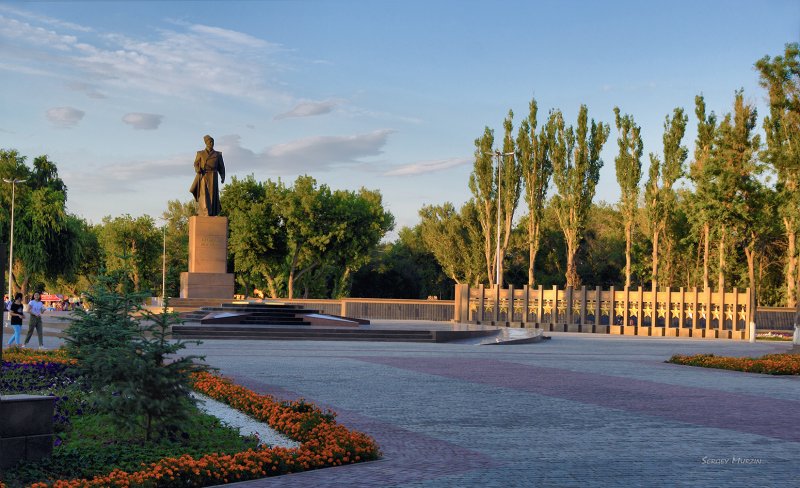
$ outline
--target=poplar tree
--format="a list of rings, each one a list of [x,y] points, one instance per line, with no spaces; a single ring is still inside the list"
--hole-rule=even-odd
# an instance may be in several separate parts
[[[688,119],[682,108],[674,108],[672,118],[666,115],[664,124],[663,145],[664,163],[654,154],[650,152],[650,162],[649,177],[645,191],[645,201],[650,224],[653,248],[652,259],[652,274],[653,288],[655,289],[658,280],[659,252],[659,238],[663,234],[666,246],[666,261],[668,269],[664,274],[666,283],[673,283],[673,250],[676,242],[675,229],[675,209],[677,205],[677,199],[673,185],[684,173],[684,163],[688,155],[688,149],[681,145]]]
[[[494,138],[493,131],[486,126],[483,137],[475,140],[476,149],[474,170],[470,177],[469,185],[478,205],[480,222],[484,235],[484,252],[490,286],[494,284],[496,273],[501,277],[498,286],[502,286],[503,276],[503,261],[510,242],[513,217],[521,192],[521,167],[514,157],[515,147],[513,136],[513,111],[509,110],[508,115],[504,121],[503,155],[499,161],[499,178],[493,164],[493,148]],[[497,255],[497,211],[500,213],[499,259]],[[500,268],[498,274],[496,266]]]
[[[583,104],[579,110],[577,131],[570,127],[565,129],[563,117],[559,111],[554,112],[554,128],[552,145],[553,179],[556,185],[557,193],[552,200],[567,246],[567,261],[566,278],[567,286],[577,287],[581,284],[576,268],[575,257],[585,228],[587,218],[595,192],[603,162],[600,158],[600,152],[610,133],[608,124],[597,123],[593,120],[588,124],[588,108]]]
[[[483,251],[489,285],[494,286],[494,237],[493,230],[496,223],[497,207],[496,203],[497,183],[493,167],[493,157],[494,131],[486,125],[483,135],[475,140],[475,162],[469,181],[469,187],[474,197],[476,206],[478,210],[478,218],[483,236]]]
[[[540,245],[541,226],[546,195],[553,169],[549,153],[549,135],[552,131],[549,121],[536,135],[538,106],[536,100],[532,99],[529,105],[529,116],[521,122],[517,140],[516,157],[521,169],[525,189],[524,197],[528,208],[527,229],[527,238],[529,259],[528,264],[528,285],[532,287],[535,283],[534,271],[535,261]]]
[[[710,243],[710,232],[711,224],[709,215],[708,174],[706,170],[714,147],[717,119],[713,112],[706,116],[706,107],[703,95],[697,95],[695,99],[695,113],[698,121],[697,126],[697,137],[695,142],[694,159],[691,164],[689,176],[695,186],[695,191],[693,195],[694,217],[700,228],[700,237],[699,241],[703,247],[703,288],[707,289],[709,285]]]
[[[624,222],[626,243],[625,254],[626,259],[625,276],[625,287],[629,289],[631,282],[631,251],[633,226],[638,207],[639,189],[639,184],[641,177],[641,157],[643,153],[643,145],[640,132],[640,126],[636,125],[632,115],[621,116],[619,108],[614,108],[616,126],[618,131],[618,139],[619,153],[615,160],[616,174],[621,191],[621,208]]]
[[[743,243],[747,259],[750,287],[755,293],[755,256],[760,212],[763,208],[762,187],[756,177],[761,170],[756,157],[760,144],[760,137],[754,133],[757,117],[757,110],[752,106],[744,102],[743,92],[739,89],[735,96],[733,112],[726,115],[718,127],[716,144],[706,171],[709,177],[710,196],[712,204],[710,214],[716,224],[719,250],[718,283],[718,291],[724,291],[727,248],[739,242]]]
[[[503,155],[500,163],[501,169],[500,174],[501,184],[498,194],[501,204],[501,235],[500,256],[496,263],[500,268],[500,279],[499,286],[503,286],[504,276],[504,259],[509,246],[512,230],[514,213],[518,205],[522,187],[522,172],[521,165],[515,156],[515,142],[513,136],[513,111],[509,110],[508,115],[504,121]]]
[[[760,85],[768,90],[770,112],[763,122],[766,138],[766,147],[762,154],[762,159],[772,166],[777,176],[776,188],[779,198],[779,214],[782,221],[787,241],[785,272],[786,302],[788,307],[795,307],[799,303],[798,290],[800,286],[800,271],[798,264],[798,247],[797,240],[800,233],[800,43],[790,43],[785,46],[784,56],[764,57],[755,63],[760,75]]]

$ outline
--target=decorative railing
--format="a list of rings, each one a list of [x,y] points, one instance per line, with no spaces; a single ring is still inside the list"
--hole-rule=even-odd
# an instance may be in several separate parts
[[[700,337],[745,339],[749,337],[749,324],[753,321],[750,303],[750,289],[714,292],[709,289],[660,289],[656,292],[637,289],[594,288],[564,289],[525,286],[519,289],[461,285],[456,285],[454,322],[543,328],[552,331],[590,332],[632,335]]]

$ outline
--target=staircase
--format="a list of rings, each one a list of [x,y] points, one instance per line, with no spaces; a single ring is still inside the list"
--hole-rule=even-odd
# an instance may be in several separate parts
[[[391,330],[348,328],[288,327],[269,325],[252,325],[248,326],[234,325],[193,325],[173,326],[173,337],[183,339],[193,339],[284,340],[346,341],[395,342],[437,342],[434,332],[427,330]]]
[[[305,309],[298,305],[259,303],[225,303],[218,306],[204,306],[198,310],[181,314],[181,318],[187,321],[201,322],[210,314],[230,314],[237,317],[233,317],[229,320],[242,324],[307,326],[311,324],[303,319],[303,315],[319,313],[317,310]]]

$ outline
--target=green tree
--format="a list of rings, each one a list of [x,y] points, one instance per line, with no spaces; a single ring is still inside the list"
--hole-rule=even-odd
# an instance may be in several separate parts
[[[283,273],[288,248],[285,222],[282,216],[283,204],[287,191],[281,181],[260,183],[251,175],[241,180],[233,177],[230,183],[224,187],[221,197],[223,212],[229,219],[230,232],[229,243],[229,251],[233,258],[236,277],[245,290],[245,294],[249,295],[254,286],[260,289],[266,289],[272,298],[277,298],[285,288]]]
[[[352,274],[366,264],[370,258],[370,252],[377,247],[381,240],[394,226],[394,216],[383,208],[382,195],[377,191],[362,188],[357,192],[338,190],[333,193],[333,205],[335,235],[330,248],[325,257],[328,262],[335,270],[337,275],[332,296],[336,298],[349,296]]]
[[[455,282],[447,277],[433,254],[425,244],[422,238],[421,225],[411,228],[403,226],[398,233],[398,238],[393,242],[378,245],[371,253],[371,257],[368,263],[353,274],[352,296],[357,297],[377,298],[422,299],[433,296],[442,299],[453,299]],[[481,272],[480,254],[478,256],[478,272]]]
[[[712,210],[713,204],[713,198],[710,194],[708,178],[710,174],[707,170],[711,156],[714,150],[717,128],[716,129],[717,119],[713,111],[706,116],[706,104],[703,96],[698,94],[695,98],[695,113],[698,121],[697,126],[697,135],[694,151],[694,159],[690,167],[689,176],[693,183],[695,189],[691,201],[693,209],[692,214],[700,233],[699,243],[703,246],[703,289],[709,289],[709,279],[711,227],[711,218],[709,214]]]
[[[24,183],[16,185],[15,198],[14,261],[9,267],[12,271],[12,283],[14,288],[26,294],[32,281],[55,281],[59,275],[73,273],[79,265],[82,251],[79,245],[83,242],[77,233],[80,229],[66,211],[66,186],[59,177],[56,165],[45,156],[34,158],[32,169],[25,164],[26,158],[14,150],[0,150],[0,177],[7,179],[25,179]],[[7,224],[10,220],[12,190],[11,185],[3,183],[1,196],[4,210],[0,215]],[[8,225],[3,225],[3,236],[8,240]]]
[[[760,84],[768,90],[769,104],[769,115],[764,118],[763,124],[766,135],[766,147],[761,156],[763,160],[770,164],[777,176],[776,189],[779,195],[779,215],[783,224],[787,246],[785,256],[785,285],[787,306],[794,307],[800,302],[798,291],[800,287],[800,266],[798,266],[798,234],[800,234],[800,43],[790,43],[785,46],[784,55],[772,58],[765,56],[755,63],[760,75]]]
[[[135,218],[127,214],[122,216],[113,218],[109,216],[103,218],[102,223],[98,229],[98,240],[103,251],[105,268],[109,273],[119,273],[120,279],[120,290],[137,292],[150,291],[160,287],[155,286],[156,281],[160,282],[161,259],[162,253],[162,234],[156,227],[152,217],[145,215]]]
[[[59,291],[69,295],[76,296],[91,286],[94,282],[99,269],[103,267],[102,252],[98,240],[97,234],[91,225],[83,219],[73,215],[67,215],[65,238],[59,243],[60,249],[58,254],[74,256],[74,266],[63,267],[60,273],[53,277],[45,278],[46,289]]]
[[[664,123],[663,146],[664,161],[662,166],[661,160],[654,154],[650,152],[650,162],[649,177],[645,191],[645,200],[652,243],[652,286],[654,290],[659,280],[659,239],[663,233],[666,243],[666,260],[668,269],[662,284],[671,285],[674,280],[673,256],[676,243],[676,212],[677,202],[674,184],[684,173],[683,165],[688,155],[687,147],[681,145],[688,119],[682,108],[675,108],[671,119],[667,116]]]
[[[504,133],[502,154],[499,158],[497,175],[493,168],[494,142],[493,131],[486,126],[483,136],[475,140],[475,162],[473,172],[470,176],[469,185],[477,204],[483,236],[486,267],[490,286],[496,281],[496,276],[500,277],[500,287],[503,280],[503,261],[510,242],[513,223],[513,216],[521,195],[522,170],[521,166],[514,156],[515,152],[515,142],[513,136],[513,111],[509,110],[508,114],[503,123]]]
[[[527,284],[532,287],[535,283],[535,267],[536,257],[540,247],[541,228],[546,196],[553,169],[549,153],[549,143],[552,130],[549,123],[543,126],[538,135],[536,134],[538,106],[536,100],[532,99],[529,105],[529,116],[522,121],[517,138],[517,144],[516,158],[519,163],[524,183],[525,191],[524,196],[528,210],[526,231],[528,248],[528,261]]]
[[[479,283],[483,274],[481,261],[480,244],[484,237],[479,220],[479,212],[474,200],[469,200],[458,213],[452,204],[448,202],[440,206],[424,206],[419,212],[421,220],[419,226],[422,239],[427,248],[431,251],[447,276],[456,283],[475,285]]]
[[[611,130],[607,124],[597,123],[593,120],[588,124],[588,108],[583,104],[579,111],[577,131],[571,127],[565,128],[563,117],[559,111],[552,112],[554,130],[551,145],[553,168],[553,180],[556,185],[557,193],[553,198],[553,205],[556,210],[558,221],[564,235],[567,247],[566,281],[568,286],[576,287],[580,285],[580,279],[576,267],[575,258],[586,224],[587,217],[599,178],[599,172],[603,164],[599,156]]]
[[[733,113],[726,114],[717,131],[717,141],[708,167],[711,195],[713,199],[712,214],[716,227],[719,244],[718,290],[724,290],[727,248],[743,241],[747,260],[749,284],[752,290],[756,292],[755,263],[759,224],[766,199],[763,186],[756,178],[762,169],[757,159],[757,155],[760,145],[760,137],[754,133],[757,119],[757,113],[754,107],[744,102],[743,91],[736,91]]]
[[[166,241],[166,285],[165,296],[179,296],[180,286],[180,274],[188,269],[188,248],[189,218],[197,214],[197,203],[193,199],[183,203],[178,200],[169,200],[167,204],[167,208],[162,214],[161,218],[164,222],[164,237]]]
[[[641,157],[643,153],[643,145],[640,133],[641,129],[635,122],[631,115],[620,116],[619,107],[614,108],[616,126],[619,134],[617,140],[619,148],[619,153],[615,160],[616,174],[621,191],[621,206],[624,223],[626,246],[625,288],[631,287],[631,251],[633,227],[638,207],[639,191],[639,184],[641,177]]]

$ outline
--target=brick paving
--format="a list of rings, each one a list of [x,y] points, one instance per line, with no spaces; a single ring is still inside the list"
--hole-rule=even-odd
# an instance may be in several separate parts
[[[800,379],[677,366],[663,363],[671,354],[705,352],[730,355],[757,355],[789,349],[785,344],[552,334],[553,340],[538,344],[492,347],[459,344],[354,343],[210,340],[189,350],[206,356],[209,363],[247,387],[283,398],[303,397],[337,412],[340,423],[374,436],[385,455],[380,461],[240,483],[241,487],[290,487],[383,486],[417,487],[600,486],[797,486],[800,456]]]

